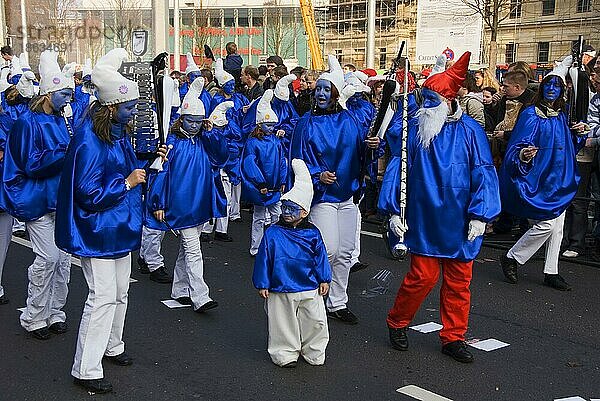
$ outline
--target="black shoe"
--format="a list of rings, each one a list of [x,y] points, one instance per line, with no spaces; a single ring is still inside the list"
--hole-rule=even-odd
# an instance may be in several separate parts
[[[26,238],[26,234],[25,230],[17,230],[12,233],[12,234],[17,237],[22,238]]]
[[[363,263],[359,261],[353,265],[350,269],[350,273],[354,273],[365,269],[370,265],[367,263]]]
[[[0,305],[4,305],[9,303],[10,302],[8,298],[4,295],[0,296]]]
[[[455,360],[459,362],[466,363],[473,363],[474,359],[473,355],[468,351],[467,346],[465,342],[459,340],[446,344],[442,346],[442,353],[451,356]]]
[[[207,233],[201,233],[200,238],[201,242],[211,242],[210,235]]]
[[[190,297],[180,297],[174,299],[179,303],[183,305],[193,305],[193,303]]]
[[[100,379],[82,379],[74,378],[74,383],[84,388],[90,392],[99,394],[111,392],[113,389],[111,383],[104,378]]]
[[[200,313],[202,313],[214,308],[218,307],[218,303],[215,301],[211,300],[200,306],[199,308],[195,310],[195,312]]]
[[[562,291],[569,291],[572,289],[570,285],[558,274],[544,274],[544,284],[552,288]]]
[[[138,268],[139,272],[143,274],[149,274],[150,272],[147,262],[140,256],[138,256],[137,260]]]
[[[297,361],[293,361],[286,364],[280,366],[283,368],[296,368],[297,364]]]
[[[64,322],[57,322],[55,323],[54,323],[48,327],[49,331],[55,334],[62,334],[67,332],[68,331],[68,327],[66,323]]]
[[[352,325],[354,325],[358,323],[358,318],[347,308],[346,308],[333,312],[327,312],[327,316],[339,320],[344,323]]]
[[[106,355],[103,357],[112,363],[119,366],[128,366],[133,364],[133,358],[128,355],[124,352],[120,354],[113,356],[108,356]]]
[[[517,261],[505,255],[503,255],[500,260],[500,265],[501,263],[502,270],[507,282],[512,284],[516,284],[518,280],[517,270],[519,265]]]
[[[230,222],[234,222],[239,223],[243,222],[243,221],[241,217],[238,217],[234,219],[230,219]]]
[[[51,334],[47,327],[45,327],[29,332],[33,337],[39,340],[47,340],[51,338]]]
[[[389,336],[390,342],[393,348],[397,350],[404,351],[408,351],[408,340],[406,332],[406,328],[394,328],[388,327],[389,331]]]
[[[215,232],[215,234],[214,239],[218,241],[227,242],[232,242],[233,240],[233,238],[226,233]]]
[[[158,283],[172,283],[173,279],[167,272],[164,266],[162,266],[150,273],[150,280],[154,281]]]

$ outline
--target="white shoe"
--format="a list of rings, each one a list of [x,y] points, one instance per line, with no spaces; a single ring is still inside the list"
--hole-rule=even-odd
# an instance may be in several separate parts
[[[579,253],[575,251],[569,250],[567,250],[562,253],[562,256],[569,258],[577,258],[579,255]]]

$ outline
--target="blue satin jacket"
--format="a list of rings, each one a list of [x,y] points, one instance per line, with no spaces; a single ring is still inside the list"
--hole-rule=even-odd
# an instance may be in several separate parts
[[[286,184],[287,174],[287,161],[281,139],[272,134],[265,136],[262,140],[255,137],[249,137],[244,148],[241,165],[242,181],[242,195],[245,200],[253,204],[265,206],[273,204],[279,201],[281,194],[280,190],[282,185]],[[266,188],[271,191],[264,195],[260,193],[260,188]]]
[[[331,270],[323,240],[319,231],[316,227],[309,223],[301,222],[297,228],[285,226],[280,223],[275,224],[266,229],[255,260],[253,275],[253,283],[256,289],[267,289],[274,292],[290,293],[314,290],[322,283],[331,283]]]
[[[72,100],[71,105],[73,112],[73,120],[77,123],[74,125],[79,125],[80,121],[88,107],[90,103],[90,94],[82,91],[83,85],[76,85],[74,91],[73,102]]]
[[[210,131],[203,131],[195,137],[181,137],[171,132],[167,139],[167,145],[173,145],[168,156],[168,160],[163,165],[163,171],[150,176],[149,181],[150,185],[147,204],[148,212],[145,217],[145,225],[150,228],[166,231],[168,227],[154,218],[152,212],[159,210],[165,210],[165,218],[170,227],[174,229],[181,229],[198,226],[207,222],[210,218],[225,216],[216,209],[216,200],[225,197],[222,181],[215,182],[213,169],[222,167],[227,159],[226,138],[218,131],[214,129]]]
[[[376,110],[372,103],[366,99],[362,96],[356,96],[356,95],[349,98],[346,104],[349,111],[354,114],[355,117],[359,122],[365,131],[364,137],[367,135],[372,122],[376,115]]]
[[[27,102],[20,103],[13,105],[8,105],[5,101],[2,105],[2,109],[3,109],[5,113],[9,114],[13,120],[16,120],[22,115],[29,112],[29,103]]]
[[[48,213],[55,211],[59,180],[64,161],[66,151],[70,138],[62,116],[42,113],[26,112],[15,122],[7,138],[4,158],[3,187],[6,210],[16,218],[22,221],[30,221],[35,220]]]
[[[409,120],[408,157],[408,184],[406,217],[409,229],[406,234],[405,242],[411,253],[427,256],[456,259],[464,261],[473,260],[479,253],[483,238],[478,236],[473,242],[467,241],[469,221],[474,219],[488,223],[500,213],[500,202],[498,178],[493,163],[487,138],[481,126],[469,116],[464,114],[456,120],[446,122],[441,131],[433,140],[428,149],[423,148],[417,135],[418,123],[416,118]],[[399,192],[391,189],[399,188],[399,183],[395,186],[387,186],[381,189],[379,206],[390,205],[384,210],[396,215],[399,209],[398,200]],[[393,177],[386,177],[384,181],[391,179],[400,180],[399,171],[395,169],[386,171]]]
[[[140,247],[142,226],[142,184],[127,191],[124,181],[134,169],[140,168],[141,164],[137,159],[129,139],[121,127],[113,126],[112,144],[108,144],[99,139],[92,130],[91,120],[86,118],[77,129],[67,152],[60,182],[56,219],[55,241],[58,247],[66,252],[82,257],[105,258],[119,258]]]
[[[294,131],[290,153],[291,159],[299,158],[304,160],[312,177],[314,188],[313,204],[325,202],[336,203],[347,201],[359,190],[359,178],[364,157],[365,149],[364,143],[366,132],[361,125],[347,109],[332,114],[314,115],[310,112],[306,113],[299,121]],[[325,171],[336,172],[337,182],[327,186],[319,181],[319,175]]]
[[[576,154],[585,144],[586,136],[579,136],[572,134],[568,126],[566,112],[554,117],[547,117],[533,105],[523,110],[512,132],[500,173],[501,194],[504,209],[511,214],[536,220],[549,220],[557,217],[566,210],[576,193],[580,179],[577,167]],[[528,146],[535,146],[540,148],[531,163],[522,163],[519,158],[520,150]]]
[[[244,145],[244,140],[242,137],[241,129],[236,120],[233,116],[235,112],[230,108],[226,113],[228,124],[223,127],[218,127],[216,126],[212,129],[219,131],[227,139],[228,158],[223,168],[223,169],[227,174],[232,185],[238,185],[241,181],[240,162],[241,164],[241,155]]]
[[[300,117],[298,115],[296,110],[291,101],[283,101],[276,97],[274,97],[271,102],[271,107],[277,116],[279,121],[274,126],[275,131],[280,130],[285,131],[285,136],[282,138],[282,142],[286,157],[289,155],[289,149],[294,129]],[[256,126],[256,110],[259,98],[252,102],[251,102],[247,112],[244,114],[242,124],[242,133],[244,140],[252,133]]]

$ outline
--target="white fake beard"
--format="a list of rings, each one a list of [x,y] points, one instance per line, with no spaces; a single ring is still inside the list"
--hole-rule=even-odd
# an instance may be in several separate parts
[[[430,108],[420,108],[415,115],[418,117],[418,135],[421,145],[426,149],[428,149],[432,141],[440,132],[447,119],[449,111],[449,108],[446,102],[442,101],[438,106]]]

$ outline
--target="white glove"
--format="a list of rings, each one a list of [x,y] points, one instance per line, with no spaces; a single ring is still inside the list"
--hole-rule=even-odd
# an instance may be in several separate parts
[[[472,242],[473,241],[478,237],[483,235],[485,231],[486,225],[486,223],[478,220],[471,220],[469,223],[468,235],[467,237],[468,241]]]
[[[396,215],[392,215],[392,216],[389,221],[389,225],[390,229],[397,237],[402,238],[403,238],[405,233],[408,231],[408,227],[406,222],[401,219],[400,216]]]

